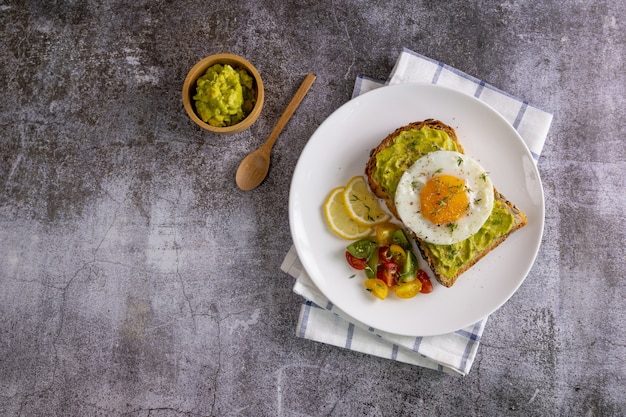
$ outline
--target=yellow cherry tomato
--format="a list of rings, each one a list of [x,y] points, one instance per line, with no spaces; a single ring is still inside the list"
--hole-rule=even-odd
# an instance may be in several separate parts
[[[377,241],[380,246],[386,246],[390,245],[393,233],[400,228],[398,225],[391,223],[387,222],[376,226],[376,235]]]
[[[407,255],[404,249],[400,246],[396,244],[391,244],[390,247],[390,253],[392,260],[398,264],[401,267],[405,264]]]
[[[375,278],[371,278],[364,281],[366,289],[379,299],[383,300],[387,297],[388,293],[388,287],[385,282],[380,279]]]
[[[399,284],[394,287],[394,291],[396,295],[400,298],[411,298],[417,295],[420,291],[422,287],[420,280],[416,279],[415,280]]]

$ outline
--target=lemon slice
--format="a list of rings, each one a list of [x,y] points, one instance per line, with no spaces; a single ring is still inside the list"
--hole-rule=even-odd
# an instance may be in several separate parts
[[[382,209],[377,198],[370,192],[364,179],[360,176],[356,176],[349,181],[345,188],[343,196],[345,205],[349,216],[355,221],[363,226],[372,227],[387,221],[390,219],[390,215]]]
[[[340,237],[350,240],[359,239],[371,235],[373,231],[372,227],[363,226],[352,219],[347,212],[344,202],[343,194],[346,187],[337,187],[330,192],[324,204],[323,209],[326,220],[331,230]]]

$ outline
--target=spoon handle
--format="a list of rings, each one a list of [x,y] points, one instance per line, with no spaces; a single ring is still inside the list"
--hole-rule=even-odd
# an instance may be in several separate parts
[[[262,146],[268,153],[271,148],[285,126],[309,90],[316,78],[315,74],[309,73],[305,78],[295,94],[279,119],[273,129],[265,143]]]

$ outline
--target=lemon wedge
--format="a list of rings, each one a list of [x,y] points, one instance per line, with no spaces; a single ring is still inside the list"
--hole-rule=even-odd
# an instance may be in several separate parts
[[[390,220],[390,215],[382,209],[377,198],[370,192],[365,181],[362,176],[354,176],[347,184],[343,193],[344,204],[348,214],[353,220],[363,226],[372,227]]]
[[[357,222],[349,215],[344,202],[344,195],[345,187],[337,187],[330,192],[324,204],[323,209],[326,220],[331,230],[340,237],[345,239],[352,240],[359,239],[371,235],[373,231],[372,227],[365,226]]]

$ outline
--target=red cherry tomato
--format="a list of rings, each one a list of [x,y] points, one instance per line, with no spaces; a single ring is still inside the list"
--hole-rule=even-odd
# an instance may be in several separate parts
[[[385,282],[387,286],[391,287],[395,285],[397,281],[397,277],[399,276],[399,269],[398,265],[392,262],[385,262],[378,265],[377,270],[377,278]]]
[[[422,287],[420,291],[422,293],[429,293],[433,291],[433,287],[429,277],[428,276],[425,271],[420,269],[417,274],[417,279],[422,283]]]
[[[367,260],[364,258],[358,258],[354,256],[348,251],[345,252],[346,259],[350,266],[355,269],[359,270],[363,270],[366,268],[367,264]]]
[[[389,246],[381,246],[379,249],[379,262],[382,263],[392,262],[393,260],[393,255],[391,251]]]

